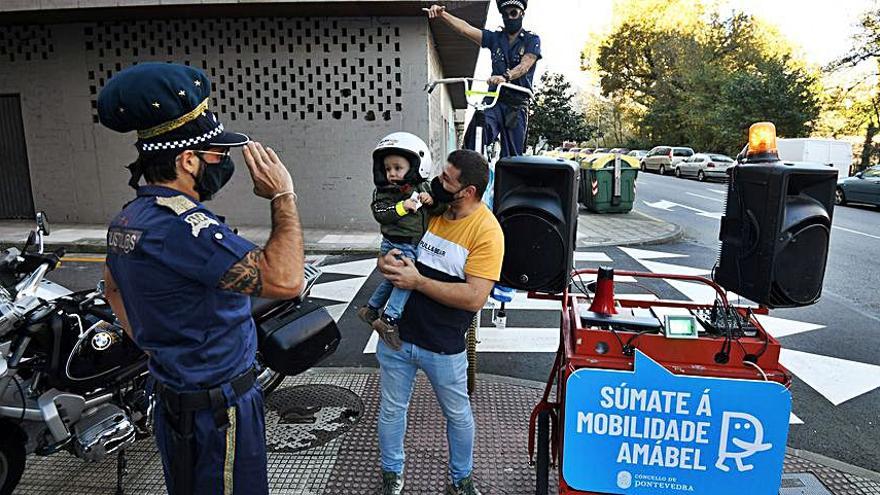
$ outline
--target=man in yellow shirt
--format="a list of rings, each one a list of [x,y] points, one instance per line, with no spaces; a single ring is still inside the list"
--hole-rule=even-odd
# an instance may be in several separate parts
[[[383,479],[383,495],[401,494],[403,486],[404,444],[407,411],[417,369],[422,369],[429,379],[446,418],[451,481],[446,490],[447,495],[479,495],[472,478],[473,462],[474,422],[467,391],[467,364],[465,334],[475,314],[483,307],[494,284],[499,279],[504,253],[504,240],[500,225],[481,199],[489,180],[488,164],[480,154],[469,150],[458,150],[450,154],[441,174],[432,181],[432,197],[450,205],[445,214],[431,218],[428,229],[419,244],[417,261],[396,259],[394,250],[379,258],[378,266],[383,275],[397,287],[413,291],[404,309],[398,328],[403,345],[397,352],[380,341],[377,351],[380,368],[380,409],[378,429]]]

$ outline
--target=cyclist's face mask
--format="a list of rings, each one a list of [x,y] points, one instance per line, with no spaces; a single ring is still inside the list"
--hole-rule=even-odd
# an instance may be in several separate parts
[[[508,34],[514,34],[520,31],[522,28],[524,12],[517,7],[507,8],[503,13],[503,19],[505,30]]]
[[[203,156],[203,152],[195,152],[201,166],[197,175],[193,175],[195,182],[195,189],[199,196],[201,201],[208,201],[212,199],[226,183],[230,180],[234,173],[234,163],[229,155],[228,151],[224,153],[212,153],[205,156],[210,156],[212,162],[206,161]],[[213,161],[217,159],[219,154],[219,161]]]

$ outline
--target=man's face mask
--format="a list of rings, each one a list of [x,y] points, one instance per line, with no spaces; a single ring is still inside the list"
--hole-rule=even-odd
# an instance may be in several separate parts
[[[514,34],[522,29],[523,19],[524,13],[518,9],[514,8],[504,12],[503,19],[505,30],[508,34]]]
[[[210,154],[214,156],[215,152],[196,152],[201,165],[198,175],[194,176],[195,182],[195,190],[199,193],[200,201],[210,201],[222,187],[230,180],[234,173],[235,166],[228,152],[224,153],[215,153],[223,156],[218,163],[210,163],[202,158],[202,154]]]
[[[469,186],[465,186],[455,192],[450,192],[445,189],[442,182],[439,177],[435,177],[431,183],[431,193],[435,201],[443,203],[451,203],[462,198],[455,198],[456,195]]]

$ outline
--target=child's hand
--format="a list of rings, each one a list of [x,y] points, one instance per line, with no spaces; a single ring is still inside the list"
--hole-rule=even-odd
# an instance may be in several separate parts
[[[429,193],[425,192],[421,192],[419,195],[419,199],[423,204],[427,206],[431,206],[433,203],[433,199]]]
[[[411,199],[408,199],[404,201],[404,209],[410,212],[414,212],[417,211],[418,207],[416,203],[416,202]]]

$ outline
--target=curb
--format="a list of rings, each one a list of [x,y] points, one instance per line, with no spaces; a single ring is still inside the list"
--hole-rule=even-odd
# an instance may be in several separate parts
[[[626,214],[639,215],[651,221],[671,225],[675,228],[671,233],[658,236],[629,241],[618,242],[612,241],[605,242],[587,243],[577,246],[577,248],[585,248],[587,249],[600,247],[619,246],[625,247],[630,246],[642,246],[666,244],[680,240],[684,235],[683,229],[677,224],[659,219],[636,210],[633,210]]]
[[[626,214],[641,216],[651,221],[674,226],[673,232],[655,237],[649,237],[628,241],[589,242],[575,246],[575,250],[584,248],[588,249],[592,248],[614,246],[636,246],[664,244],[677,241],[683,237],[683,229],[676,224],[661,220],[636,210],[632,211]],[[378,247],[327,245],[322,245],[315,243],[307,243],[304,247],[305,254],[312,255],[376,255],[380,252]],[[63,247],[67,253],[100,254],[106,254],[106,245],[103,239],[99,240],[86,239],[77,241],[54,243],[50,241],[45,243],[45,249],[50,252]],[[13,245],[16,243],[2,243]]]
[[[850,464],[819,454],[805,450],[786,447],[786,453],[790,455],[804,459],[852,475],[868,479],[876,482],[880,482],[880,473],[875,472],[861,467]]]

